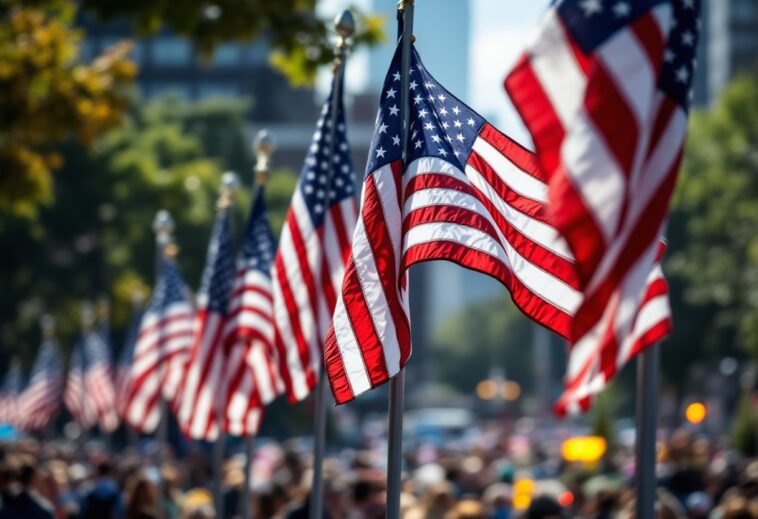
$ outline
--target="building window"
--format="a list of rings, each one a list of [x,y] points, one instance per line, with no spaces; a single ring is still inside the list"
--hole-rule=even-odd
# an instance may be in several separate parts
[[[240,95],[240,90],[239,85],[226,83],[214,82],[201,82],[197,88],[197,98],[230,97],[236,97]]]
[[[191,64],[192,54],[192,50],[188,41],[177,37],[159,37],[154,40],[152,44],[152,61],[154,65],[177,66],[182,66]]]
[[[229,67],[240,66],[242,59],[242,49],[237,43],[229,43],[220,45],[215,49],[212,61],[212,65],[220,67]]]

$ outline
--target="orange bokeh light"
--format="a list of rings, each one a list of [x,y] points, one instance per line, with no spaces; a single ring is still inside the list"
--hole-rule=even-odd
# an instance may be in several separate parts
[[[703,422],[707,415],[707,408],[703,403],[699,402],[693,402],[687,406],[685,412],[685,416],[688,421],[693,424],[698,424]]]

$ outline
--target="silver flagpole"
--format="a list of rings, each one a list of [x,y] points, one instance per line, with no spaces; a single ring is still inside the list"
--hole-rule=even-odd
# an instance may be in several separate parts
[[[641,353],[637,362],[636,433],[636,519],[654,519],[655,515],[656,481],[656,450],[658,373],[659,369],[659,344],[654,344]]]
[[[315,394],[315,408],[312,480],[309,507],[309,519],[321,519],[323,515],[323,463],[325,451],[327,414],[328,410],[328,387],[323,360],[320,364],[318,382]],[[334,156],[337,136],[338,114],[341,99],[346,58],[350,47],[350,37],[354,34],[355,24],[351,11],[345,10],[335,18],[335,30],[338,36],[338,40],[335,50],[335,59],[333,67],[333,81],[331,105],[329,153],[330,163],[326,184],[331,190],[331,181],[337,164],[332,160]]]
[[[225,429],[226,391],[219,391],[216,397],[216,421],[218,433],[213,450],[213,479],[214,501],[216,517],[221,518],[225,517],[224,512],[223,485],[223,466],[225,450]],[[221,189],[217,205],[217,211],[232,211],[234,200],[234,196],[239,186],[239,179],[235,173],[228,171],[222,175]]]
[[[165,210],[160,210],[156,213],[153,223],[153,230],[156,236],[156,243],[154,289],[159,280],[164,258],[175,255],[177,251],[173,240],[174,222],[169,212]],[[161,471],[164,463],[168,437],[168,426],[169,422],[168,407],[166,400],[161,392],[159,399],[160,417],[156,434],[157,456],[158,471]],[[165,484],[162,473],[158,479],[158,503],[157,514],[159,519],[167,519],[167,513],[165,507]]]
[[[401,474],[402,470],[402,444],[404,399],[405,369],[403,368],[390,381],[388,437],[388,451],[386,509],[386,518],[391,519],[400,519]],[[400,107],[400,114],[402,122],[401,133],[403,168],[405,164],[407,155],[410,118],[409,109],[409,90],[413,25],[414,0],[398,0],[398,17],[402,22],[401,26],[402,30]]]

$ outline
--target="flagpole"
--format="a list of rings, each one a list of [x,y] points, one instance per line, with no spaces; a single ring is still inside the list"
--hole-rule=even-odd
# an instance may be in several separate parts
[[[83,421],[86,421],[86,416],[85,409],[87,405],[86,376],[86,368],[87,364],[86,359],[86,348],[85,343],[87,335],[94,325],[95,319],[93,306],[90,301],[83,301],[80,312],[82,337],[81,350],[81,382],[80,405],[80,411]],[[88,428],[84,424],[80,424],[82,428],[80,452],[84,452],[84,448],[89,436]]]
[[[328,409],[328,387],[323,359],[319,367],[319,376],[315,396],[315,405],[313,459],[311,493],[309,508],[309,519],[321,519],[323,515],[323,465],[326,443],[326,429]],[[326,185],[330,187],[336,165],[333,159],[334,155],[337,136],[338,115],[342,92],[345,64],[350,46],[350,39],[355,29],[355,24],[353,16],[350,10],[345,10],[335,18],[334,24],[338,39],[335,49],[335,58],[333,66],[333,82],[331,104],[329,153],[330,163]]]
[[[100,334],[108,354],[110,364],[111,376],[113,376],[113,357],[111,348],[110,333],[110,316],[111,310],[110,305],[110,301],[107,296],[103,295],[97,299],[95,308],[97,323],[100,329]],[[112,451],[112,432],[103,431],[101,427],[101,432],[105,446],[108,451]]]
[[[155,216],[152,227],[156,237],[155,272],[155,280],[154,285],[156,285],[160,276],[164,259],[168,256],[176,255],[176,249],[173,238],[174,222],[169,212],[165,210],[159,210]],[[156,441],[158,453],[157,461],[159,470],[162,470],[168,438],[168,429],[169,419],[167,402],[161,390],[159,399],[160,417],[156,434]],[[159,519],[166,519],[167,515],[165,507],[165,483],[161,474],[158,480],[158,507],[157,514]]]
[[[386,509],[386,518],[391,519],[400,519],[400,503],[402,467],[402,450],[405,368],[401,369],[390,381],[388,436],[388,449]],[[409,111],[409,92],[414,5],[414,0],[398,0],[398,19],[402,22],[399,26],[402,37],[401,61],[400,114],[402,122],[401,133],[401,141],[403,148],[402,160],[404,169],[407,155],[410,116]]]
[[[656,481],[656,462],[657,402],[659,362],[659,344],[654,344],[641,353],[638,359],[637,365],[636,430],[636,461],[635,466],[636,478],[636,519],[655,519]]]

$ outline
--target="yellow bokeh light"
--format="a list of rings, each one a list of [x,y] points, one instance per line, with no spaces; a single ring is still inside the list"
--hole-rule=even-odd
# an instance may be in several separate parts
[[[530,479],[520,479],[515,482],[513,488],[513,504],[514,508],[521,510],[525,509],[529,506],[535,486],[534,481]]]
[[[510,401],[515,401],[520,397],[521,393],[521,387],[517,382],[513,381],[506,381],[501,384],[500,389],[500,394],[503,399]]]
[[[699,402],[695,402],[690,404],[686,407],[685,416],[688,421],[693,424],[698,424],[702,422],[706,418],[707,414],[707,408],[703,403]]]
[[[564,460],[571,462],[576,462],[593,463],[601,459],[606,452],[607,446],[605,439],[598,436],[589,436],[585,437],[579,437],[571,438],[563,442],[561,449]]]
[[[493,380],[487,379],[488,380],[483,380],[477,384],[476,391],[478,397],[484,400],[489,400],[493,399],[497,395],[498,389],[497,382]]]

